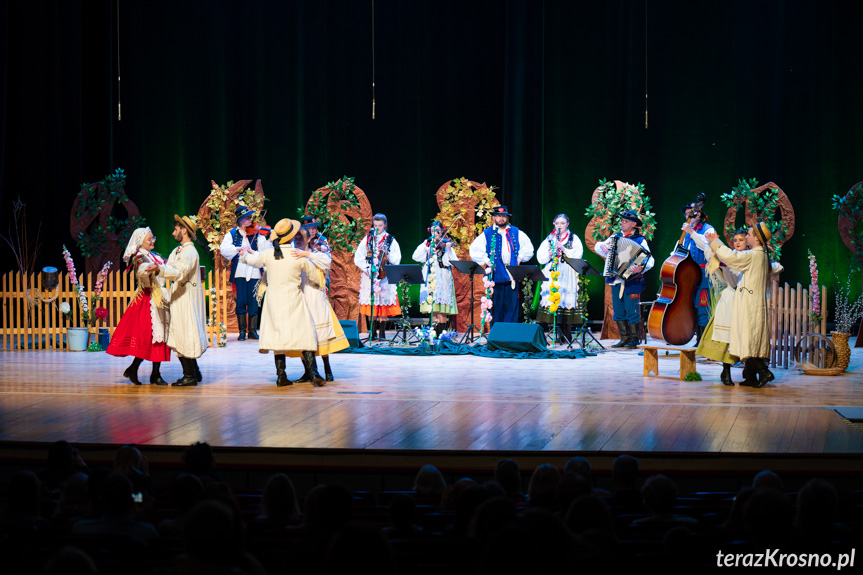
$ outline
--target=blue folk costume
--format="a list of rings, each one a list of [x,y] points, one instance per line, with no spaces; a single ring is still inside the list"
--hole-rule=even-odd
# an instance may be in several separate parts
[[[638,343],[639,339],[638,330],[641,320],[639,305],[640,297],[645,285],[644,274],[654,266],[654,259],[651,255],[645,262],[643,272],[624,281],[618,277],[606,277],[605,282],[612,285],[613,319],[617,324],[621,339],[614,347],[627,347],[634,348]],[[596,244],[594,248],[597,254],[605,258],[608,254],[613,237],[624,237],[640,244],[644,250],[650,252],[647,242],[637,227],[628,236],[620,232],[616,235]],[[629,209],[620,214],[621,218],[635,222],[640,227],[642,223],[635,212]]]
[[[682,246],[688,250],[693,259],[702,268],[702,274],[701,281],[694,294],[693,299],[693,303],[697,312],[697,324],[700,328],[704,328],[708,324],[710,317],[709,309],[710,303],[710,289],[709,275],[704,271],[708,262],[702,247],[698,244],[702,244],[705,248],[707,244],[706,240],[700,241],[695,240],[690,234],[686,234],[684,238]],[[692,228],[694,233],[702,236],[709,231],[715,232],[714,228],[705,222],[701,222]]]
[[[499,232],[499,227],[494,225],[486,229],[472,243],[469,250],[472,260],[481,265],[493,265],[492,275],[495,285],[492,300],[492,322],[518,322],[518,290],[504,265],[518,265],[519,259],[523,262],[531,258],[534,252],[533,245],[525,233],[508,223],[503,236]],[[493,213],[510,217],[505,206],[494,207]],[[503,241],[507,244],[509,252],[509,262],[503,262]]]

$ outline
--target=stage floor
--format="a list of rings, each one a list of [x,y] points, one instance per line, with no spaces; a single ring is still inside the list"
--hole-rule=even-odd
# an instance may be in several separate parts
[[[272,355],[259,355],[255,342],[236,342],[234,335],[226,348],[210,348],[199,362],[205,382],[197,387],[183,388],[131,384],[121,376],[129,361],[102,353],[39,351],[0,351],[0,442],[51,442],[61,438],[77,444],[141,444],[151,446],[185,446],[200,440],[225,448],[276,448],[378,452],[556,452],[687,454],[809,454],[846,456],[863,452],[863,434],[835,411],[834,407],[863,406],[863,352],[854,349],[848,374],[836,377],[809,377],[796,370],[775,369],[776,380],[763,389],[724,386],[719,383],[720,365],[698,361],[702,382],[679,381],[677,356],[660,356],[660,376],[643,377],[642,358],[634,351],[607,351],[586,359],[493,359],[470,356],[437,356],[415,357],[349,354],[331,356],[337,380],[320,389],[304,383],[277,389]],[[181,375],[176,359],[161,368],[166,380],[173,381]],[[288,359],[288,375],[297,378],[302,370],[299,359]],[[148,381],[150,365],[146,362],[139,371],[142,381]],[[742,370],[732,370],[736,382]]]

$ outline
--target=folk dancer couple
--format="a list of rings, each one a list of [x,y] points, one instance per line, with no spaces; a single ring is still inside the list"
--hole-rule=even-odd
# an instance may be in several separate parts
[[[161,362],[170,360],[170,348],[176,352],[183,368],[183,376],[173,386],[194,386],[203,380],[197,361],[208,347],[204,316],[204,298],[199,269],[199,257],[193,241],[196,237],[197,225],[190,217],[175,215],[173,238],[181,244],[171,252],[167,262],[153,250],[156,239],[149,228],[138,228],[133,232],[123,256],[128,268],[135,270],[138,285],[132,303],[123,315],[106,350],[108,354],[120,357],[133,356],[132,364],[124,371],[124,376],[137,385],[142,384],[138,379],[138,368],[144,360],[153,362],[150,384],[168,385],[159,372]],[[170,293],[165,289],[165,280],[172,281]]]
[[[730,371],[731,365],[744,360],[743,380],[739,385],[757,388],[762,387],[775,378],[765,361],[769,356],[769,329],[767,313],[767,291],[771,280],[783,271],[782,265],[770,258],[769,243],[772,235],[764,221],[750,228],[736,231],[732,240],[733,250],[726,247],[712,230],[704,234],[704,239],[708,244],[705,249],[709,262],[707,269],[716,284],[724,286],[713,315],[708,324],[697,350],[698,354],[723,364],[720,380],[725,386],[734,386]],[[684,226],[684,230],[691,234],[691,230]]]
[[[331,266],[332,259],[324,238],[310,245],[310,238],[317,235],[317,223],[311,218],[304,218],[305,226],[296,220],[282,219],[272,229],[272,250],[248,251],[239,256],[243,265],[266,269],[266,283],[258,293],[268,292],[263,304],[259,350],[262,354],[273,350],[276,370],[276,385],[282,387],[294,384],[286,375],[286,356],[301,357],[305,374],[294,382],[312,382],[315,387],[323,386],[325,381],[334,381],[328,355],[350,346],[329,302],[326,292],[326,276]],[[325,378],[319,375],[315,358],[316,353],[324,358]]]

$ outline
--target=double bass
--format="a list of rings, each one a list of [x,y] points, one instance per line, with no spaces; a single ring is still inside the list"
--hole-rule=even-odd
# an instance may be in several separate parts
[[[654,338],[672,345],[684,345],[694,337],[697,321],[697,312],[693,304],[694,295],[701,281],[703,270],[693,259],[688,249],[682,246],[687,232],[683,231],[673,253],[666,259],[661,268],[660,277],[662,286],[659,294],[653,304],[648,319],[648,333]],[[700,193],[694,208],[700,211],[703,207],[706,196]],[[686,223],[689,224],[691,218],[687,217]]]

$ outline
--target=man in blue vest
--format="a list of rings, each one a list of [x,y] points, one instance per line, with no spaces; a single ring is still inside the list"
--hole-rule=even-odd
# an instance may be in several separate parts
[[[621,339],[618,343],[611,346],[618,348],[623,347],[634,348],[638,345],[639,337],[638,328],[641,322],[641,318],[639,306],[641,293],[645,284],[644,273],[653,267],[655,259],[651,256],[641,265],[634,266],[630,269],[635,274],[625,281],[618,277],[605,277],[606,282],[612,285],[613,319],[617,324]],[[608,255],[612,241],[612,237],[622,237],[638,242],[645,251],[650,251],[647,241],[642,235],[640,229],[642,222],[636,213],[630,209],[619,213],[621,232],[601,242],[595,244],[594,251],[604,258]]]
[[[504,265],[519,265],[531,258],[534,253],[534,247],[526,234],[509,223],[510,214],[506,206],[501,205],[492,209],[493,225],[482,232],[470,245],[469,254],[473,261],[487,268],[491,267],[493,280],[495,284],[492,299],[492,323],[501,322],[518,322],[518,292],[515,282]]]
[[[251,236],[247,235],[247,227],[251,226],[255,211],[245,206],[239,206],[235,211],[237,226],[229,231],[225,236],[220,246],[221,255],[231,261],[230,280],[235,287],[236,299],[236,312],[239,330],[239,341],[245,340],[248,328],[248,338],[257,340],[258,314],[258,305],[255,292],[261,276],[261,270],[247,265],[240,261],[239,255],[273,249],[272,245],[263,234],[257,233]],[[246,319],[248,314],[248,324]]]
[[[693,303],[697,312],[696,338],[695,347],[699,344],[704,330],[709,322],[710,289],[709,276],[705,271],[707,260],[704,251],[709,245],[704,236],[707,232],[715,232],[714,228],[707,223],[708,219],[701,208],[694,202],[681,208],[688,220],[689,224],[684,224],[682,229],[686,232],[682,246],[688,250],[694,260],[702,269],[701,281],[693,296]]]

